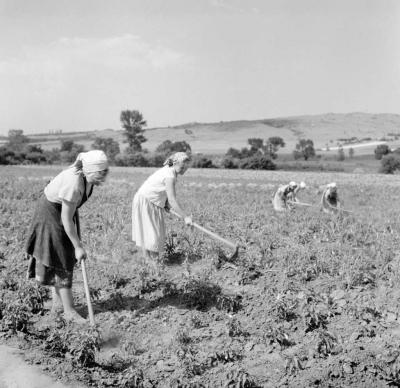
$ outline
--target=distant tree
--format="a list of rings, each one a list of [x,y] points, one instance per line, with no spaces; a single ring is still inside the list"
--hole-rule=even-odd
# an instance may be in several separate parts
[[[107,157],[110,162],[114,162],[115,160],[116,155],[120,153],[120,150],[119,143],[112,138],[106,138],[96,137],[94,141],[91,145],[92,149],[98,149],[103,150]]]
[[[275,170],[276,166],[272,160],[267,156],[261,155],[253,155],[253,156],[242,159],[241,160],[239,164],[239,168],[244,169],[266,170]]]
[[[280,137],[274,136],[276,137],[269,137],[267,140],[264,148],[266,153],[273,159],[277,159],[277,152],[281,147],[285,147],[285,143],[283,139]]]
[[[400,155],[389,154],[388,155],[384,155],[381,160],[381,163],[380,172],[388,174],[393,174],[395,170],[399,170],[400,168]]]
[[[65,151],[70,152],[74,146],[74,141],[72,140],[62,140],[61,142],[60,151]]]
[[[85,151],[84,146],[80,144],[74,143],[74,141],[72,140],[63,140],[61,142],[60,155],[60,159],[61,163],[71,163],[75,161],[78,154]]]
[[[191,146],[185,141],[179,141],[173,142],[169,140],[165,140],[164,142],[159,145],[156,149],[156,152],[159,153],[167,155],[177,152],[191,152]]]
[[[237,158],[240,159],[241,155],[241,154],[240,150],[230,147],[227,151],[225,155],[227,157],[233,158]]]
[[[126,138],[125,142],[128,143],[128,147],[131,153],[143,150],[141,144],[147,141],[143,134],[146,131],[142,128],[147,125],[146,121],[144,120],[142,115],[139,111],[135,110],[125,110],[121,111],[120,118],[121,124],[125,131],[124,135]]]
[[[21,151],[29,141],[28,137],[23,134],[23,130],[19,129],[10,129],[8,132],[8,146],[11,150],[16,151]]]
[[[352,159],[354,156],[355,152],[353,148],[354,147],[350,147],[348,153],[349,153],[349,157]]]
[[[255,149],[256,150],[262,150],[264,146],[264,142],[263,139],[259,138],[249,138],[248,141],[248,145],[249,143],[250,147]]]
[[[375,159],[380,160],[381,160],[383,156],[388,154],[391,152],[389,146],[386,144],[381,144],[377,146],[374,151],[375,155]]]
[[[44,152],[40,145],[38,145],[30,144],[25,147],[27,153],[33,153],[33,152],[37,153],[41,153],[43,154]]]
[[[295,150],[293,151],[293,155],[296,160],[302,158],[307,161],[310,157],[311,158],[315,156],[315,151],[313,141],[309,139],[300,139],[296,146]]]
[[[340,161],[344,161],[345,159],[345,154],[342,146],[340,146],[338,147],[338,151],[337,160]]]

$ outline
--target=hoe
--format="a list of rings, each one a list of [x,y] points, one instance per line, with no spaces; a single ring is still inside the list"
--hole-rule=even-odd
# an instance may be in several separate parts
[[[233,242],[230,241],[207,229],[202,226],[198,224],[193,222],[192,226],[211,237],[212,238],[221,242],[234,250],[232,254],[227,258],[230,260],[235,259],[238,255],[239,246]],[[179,218],[181,218],[181,216],[177,213],[171,209],[170,212]]]
[[[293,205],[309,207],[313,207],[314,205],[306,203],[293,201],[289,201],[287,202]],[[347,213],[353,213],[353,211],[346,210],[341,208],[337,208],[331,205],[330,206],[331,208],[337,211],[339,211]]]

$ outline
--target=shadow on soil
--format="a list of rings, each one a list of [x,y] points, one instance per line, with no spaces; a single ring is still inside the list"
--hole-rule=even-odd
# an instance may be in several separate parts
[[[140,316],[158,308],[165,306],[173,306],[180,309],[186,309],[203,311],[207,311],[214,307],[220,310],[224,310],[228,312],[238,312],[242,307],[242,296],[238,295],[224,294],[218,285],[201,280],[191,279],[183,284],[177,284],[168,280],[162,280],[150,279],[143,284],[140,290],[140,295],[132,296],[127,296],[118,291],[111,294],[107,300],[101,301],[94,303],[94,307],[95,313],[110,311],[136,310],[136,316]]]

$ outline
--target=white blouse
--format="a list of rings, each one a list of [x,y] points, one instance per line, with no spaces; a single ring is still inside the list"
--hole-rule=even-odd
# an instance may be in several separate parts
[[[151,202],[157,206],[164,208],[167,199],[166,186],[166,178],[172,178],[176,180],[176,174],[174,168],[169,166],[165,166],[158,170],[151,175],[147,179],[138,190],[137,194],[141,195],[145,197]]]

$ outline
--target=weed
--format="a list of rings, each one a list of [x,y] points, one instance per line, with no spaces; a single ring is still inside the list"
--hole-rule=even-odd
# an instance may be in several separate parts
[[[228,372],[225,378],[225,383],[223,387],[226,388],[261,388],[261,386],[256,383],[253,377],[252,377],[246,372],[242,370],[235,370],[237,371],[232,371]]]
[[[242,358],[242,354],[236,351],[232,350],[227,350],[220,352],[216,352],[208,356],[205,362],[204,363],[205,366],[209,367],[213,367],[220,363],[224,363],[233,362]]]
[[[74,365],[82,367],[87,367],[95,364],[95,355],[100,347],[101,339],[99,331],[95,328],[80,329],[78,332],[76,326],[67,324],[64,327],[52,329],[45,341],[44,349],[50,352],[57,357],[68,357]]]
[[[398,387],[400,386],[400,362],[399,351],[389,347],[385,354],[378,355],[377,360],[374,364],[370,366],[369,370],[374,372],[381,376],[384,380],[388,381],[390,385]]]
[[[231,295],[219,294],[217,297],[217,303],[216,305],[218,309],[223,310],[229,313],[235,313],[239,311],[242,307],[242,296],[240,295]]]
[[[316,350],[318,354],[319,354],[324,358],[330,355],[339,353],[341,349],[338,345],[338,337],[334,334],[326,330],[319,330],[318,333],[318,338],[316,346]]]
[[[302,313],[303,315],[303,319],[305,327],[305,333],[315,330],[319,328],[325,328],[328,322],[328,316],[326,312],[321,310],[319,306],[315,304],[306,304],[303,309]]]
[[[130,281],[130,279],[125,278],[117,274],[113,274],[108,276],[108,281],[111,286],[116,290],[126,286]]]
[[[228,321],[227,326],[228,335],[231,337],[235,337],[248,336],[249,334],[245,331],[243,329],[241,325],[239,320],[235,318],[233,318]]]
[[[264,338],[267,339],[269,344],[271,344],[275,343],[279,345],[281,349],[283,349],[295,345],[294,341],[290,340],[288,335],[284,330],[283,328],[279,327],[272,326],[267,329],[264,335]]]
[[[175,335],[175,339],[177,343],[180,347],[186,347],[192,342],[192,338],[189,335],[187,330],[183,329],[179,329],[176,333]]]
[[[290,375],[295,374],[300,370],[303,370],[304,368],[298,356],[294,355],[289,355],[291,356],[286,356],[285,367],[285,373]]]
[[[177,247],[174,240],[174,236],[173,234],[169,234],[166,240],[162,260],[167,264],[180,264],[183,254],[181,250],[177,249]]]
[[[121,373],[120,374],[118,380],[117,386],[120,388],[143,388],[145,387],[144,382],[143,372],[140,370],[138,370],[132,366],[130,366]]]
[[[191,325],[196,329],[208,326],[208,323],[206,322],[200,312],[195,311],[191,314],[190,319]]]
[[[203,280],[192,280],[185,284],[184,287],[183,301],[187,307],[191,308],[195,308],[198,310],[205,310],[211,305],[215,304],[219,295],[221,294],[221,288],[217,285],[209,283]]]
[[[2,313],[3,317],[0,323],[0,331],[9,331],[14,334],[18,332],[27,332],[29,322],[32,316],[28,306],[20,301],[16,301],[13,303],[7,304],[4,309]]]
[[[279,320],[287,321],[288,322],[293,320],[297,318],[296,307],[297,309],[298,301],[294,299],[287,296],[282,296],[278,294],[278,296],[272,306],[270,312]]]

